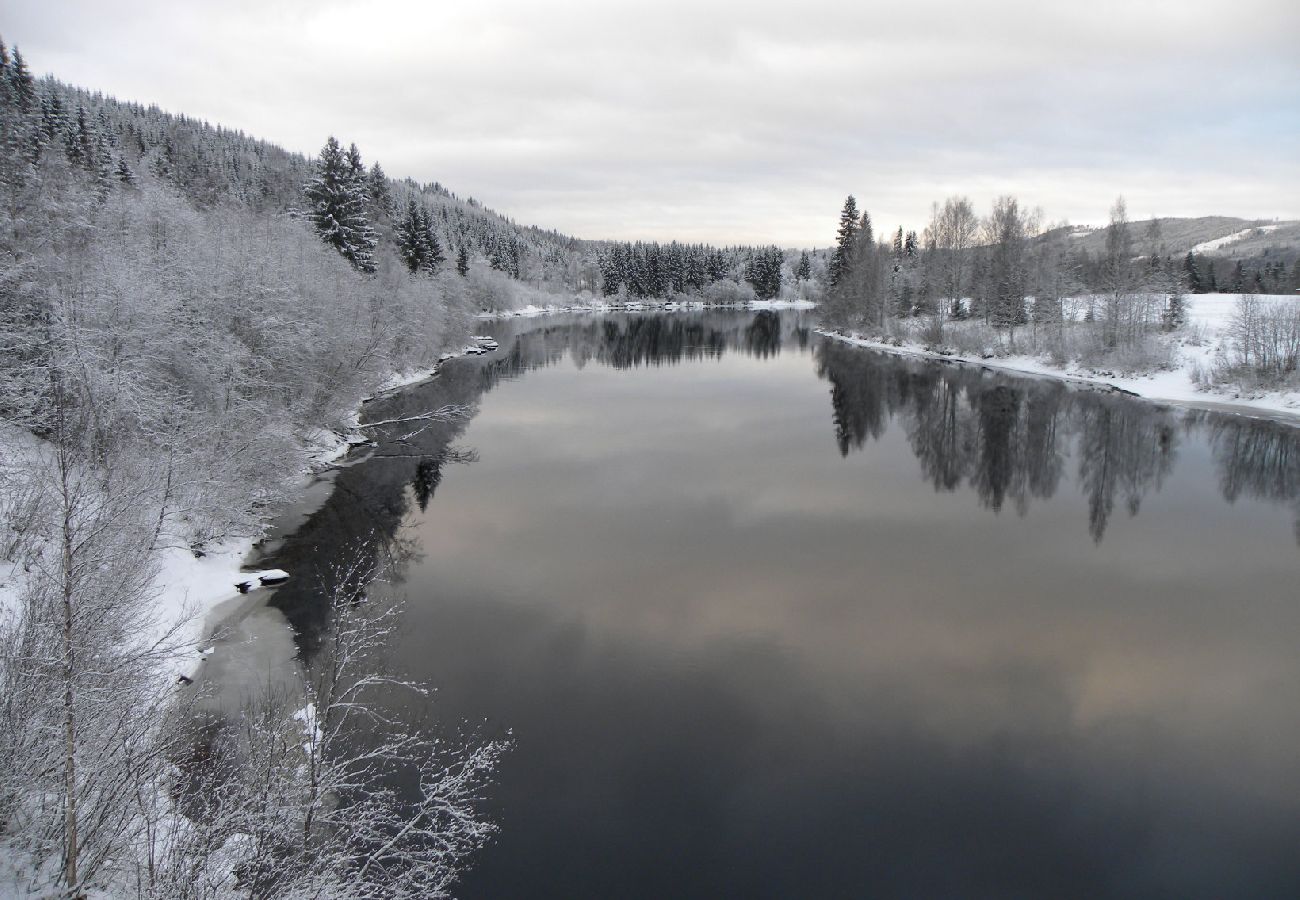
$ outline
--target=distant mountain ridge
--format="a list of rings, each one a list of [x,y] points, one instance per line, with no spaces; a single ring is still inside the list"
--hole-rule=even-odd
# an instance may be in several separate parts
[[[1182,256],[1189,252],[1233,258],[1275,257],[1290,260],[1300,254],[1300,221],[1253,219],[1217,216],[1190,218],[1165,217],[1130,222],[1129,227],[1135,250],[1145,256],[1157,249],[1150,246],[1151,225],[1154,221],[1159,227],[1159,238],[1168,254]],[[1058,230],[1065,232],[1076,247],[1091,254],[1102,253],[1105,248],[1106,227],[1068,226]]]

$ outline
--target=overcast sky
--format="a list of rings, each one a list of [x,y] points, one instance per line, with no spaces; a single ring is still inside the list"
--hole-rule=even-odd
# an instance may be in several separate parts
[[[349,3],[264,0],[245,2],[0,0],[4,41],[18,44],[35,72],[245,130],[294,150],[314,154],[329,133],[359,145],[367,162],[378,159],[390,175],[442,183],[518,220],[589,238],[647,238],[815,245],[830,243],[843,196],[853,191],[881,228],[923,226],[933,200],[964,192],[983,210],[997,194],[1013,193],[1054,220],[1101,223],[1116,194],[1125,194],[1131,216],[1216,214],[1300,219],[1300,3],[1290,0],[911,2],[655,2],[504,0]]]

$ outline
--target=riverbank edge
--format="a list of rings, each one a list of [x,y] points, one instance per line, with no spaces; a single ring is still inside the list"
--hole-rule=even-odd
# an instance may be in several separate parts
[[[763,311],[768,310],[814,310],[818,304],[806,300],[788,301],[778,300],[766,301],[754,300],[735,303],[710,303],[703,301],[668,301],[646,300],[623,303],[605,303],[600,301],[563,305],[556,304],[543,307],[531,305],[514,310],[486,311],[479,313],[476,318],[482,321],[499,321],[517,318],[528,318],[569,313],[588,314],[666,312],[687,312],[711,310]]]
[[[213,651],[214,638],[222,626],[256,608],[264,595],[251,568],[259,546],[278,518],[287,514],[327,472],[341,463],[353,452],[370,445],[370,440],[362,431],[361,414],[366,404],[437,376],[446,361],[467,355],[465,350],[442,354],[435,364],[391,374],[349,412],[343,433],[319,427],[302,447],[302,468],[282,485],[284,499],[260,517],[253,532],[203,547],[202,557],[185,548],[168,548],[158,552],[155,600],[155,612],[161,625],[174,629],[173,643],[185,649],[174,669],[175,676],[194,680],[204,659]],[[252,578],[255,586],[246,594],[235,586]],[[320,499],[322,504],[333,490],[332,485]]]
[[[976,367],[1024,377],[1049,378],[1075,385],[1083,385],[1115,392],[1153,404],[1242,416],[1300,428],[1300,405],[1286,405],[1291,402],[1300,404],[1300,394],[1272,393],[1259,398],[1245,399],[1211,391],[1203,391],[1193,386],[1184,369],[1138,376],[1118,376],[1060,369],[1028,356],[973,358],[931,350],[915,345],[884,342],[821,326],[814,330],[818,335],[858,348],[900,356],[969,367]]]
[[[814,330],[819,335],[860,348],[943,363],[983,368],[1026,377],[1052,378],[1067,383],[1114,391],[1154,404],[1235,415],[1300,428],[1300,393],[1273,392],[1254,398],[1201,389],[1194,385],[1184,369],[1133,376],[1102,375],[1094,372],[1064,370],[1028,356],[973,358],[931,350],[913,344],[896,344],[865,338],[856,333],[847,334],[823,325]],[[571,313],[634,313],[715,310],[812,310],[818,305],[810,301],[749,301],[742,303],[709,304],[704,302],[642,301],[616,304],[597,302],[541,307],[531,306],[516,310],[483,312],[476,317],[481,321],[496,321]]]

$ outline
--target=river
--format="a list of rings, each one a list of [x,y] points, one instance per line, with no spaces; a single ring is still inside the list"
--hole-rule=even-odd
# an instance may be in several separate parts
[[[514,738],[486,803],[501,832],[462,883],[460,897],[1300,897],[1300,652],[1300,429],[1233,416],[1168,408],[1084,387],[892,356],[837,344],[812,333],[813,314],[785,311],[551,317],[483,325],[502,345],[494,355],[450,361],[437,378],[372,405],[376,420],[453,403],[474,404],[474,416],[412,435],[390,429],[369,458],[336,474],[331,496],[264,560],[295,575],[272,599],[307,659],[326,628],[316,589],[329,562],[355,547],[388,560],[390,586],[408,604],[392,662],[438,688],[436,714],[447,734]]]

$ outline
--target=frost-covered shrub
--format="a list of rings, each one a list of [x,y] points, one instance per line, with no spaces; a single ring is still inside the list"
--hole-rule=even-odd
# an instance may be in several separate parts
[[[1244,382],[1269,387],[1279,387],[1300,384],[1297,368],[1300,364],[1300,300],[1265,301],[1250,293],[1240,296],[1228,327],[1228,352],[1225,375]]]
[[[996,355],[1000,345],[1000,340],[996,330],[979,321],[969,321],[956,325],[950,324],[947,330],[946,343],[963,356],[977,356]]]
[[[757,295],[751,286],[747,283],[736,282],[729,279],[722,279],[707,286],[702,293],[705,302],[715,304],[735,304],[746,303],[757,299]]]
[[[1146,335],[1140,340],[1108,347],[1101,329],[1096,328],[1077,343],[1075,361],[1082,367],[1093,371],[1126,374],[1135,374],[1173,369],[1177,364],[1177,347],[1175,342],[1152,333]]]
[[[936,349],[944,346],[945,331],[942,319],[936,315],[922,319],[917,335],[918,340],[927,348]]]

